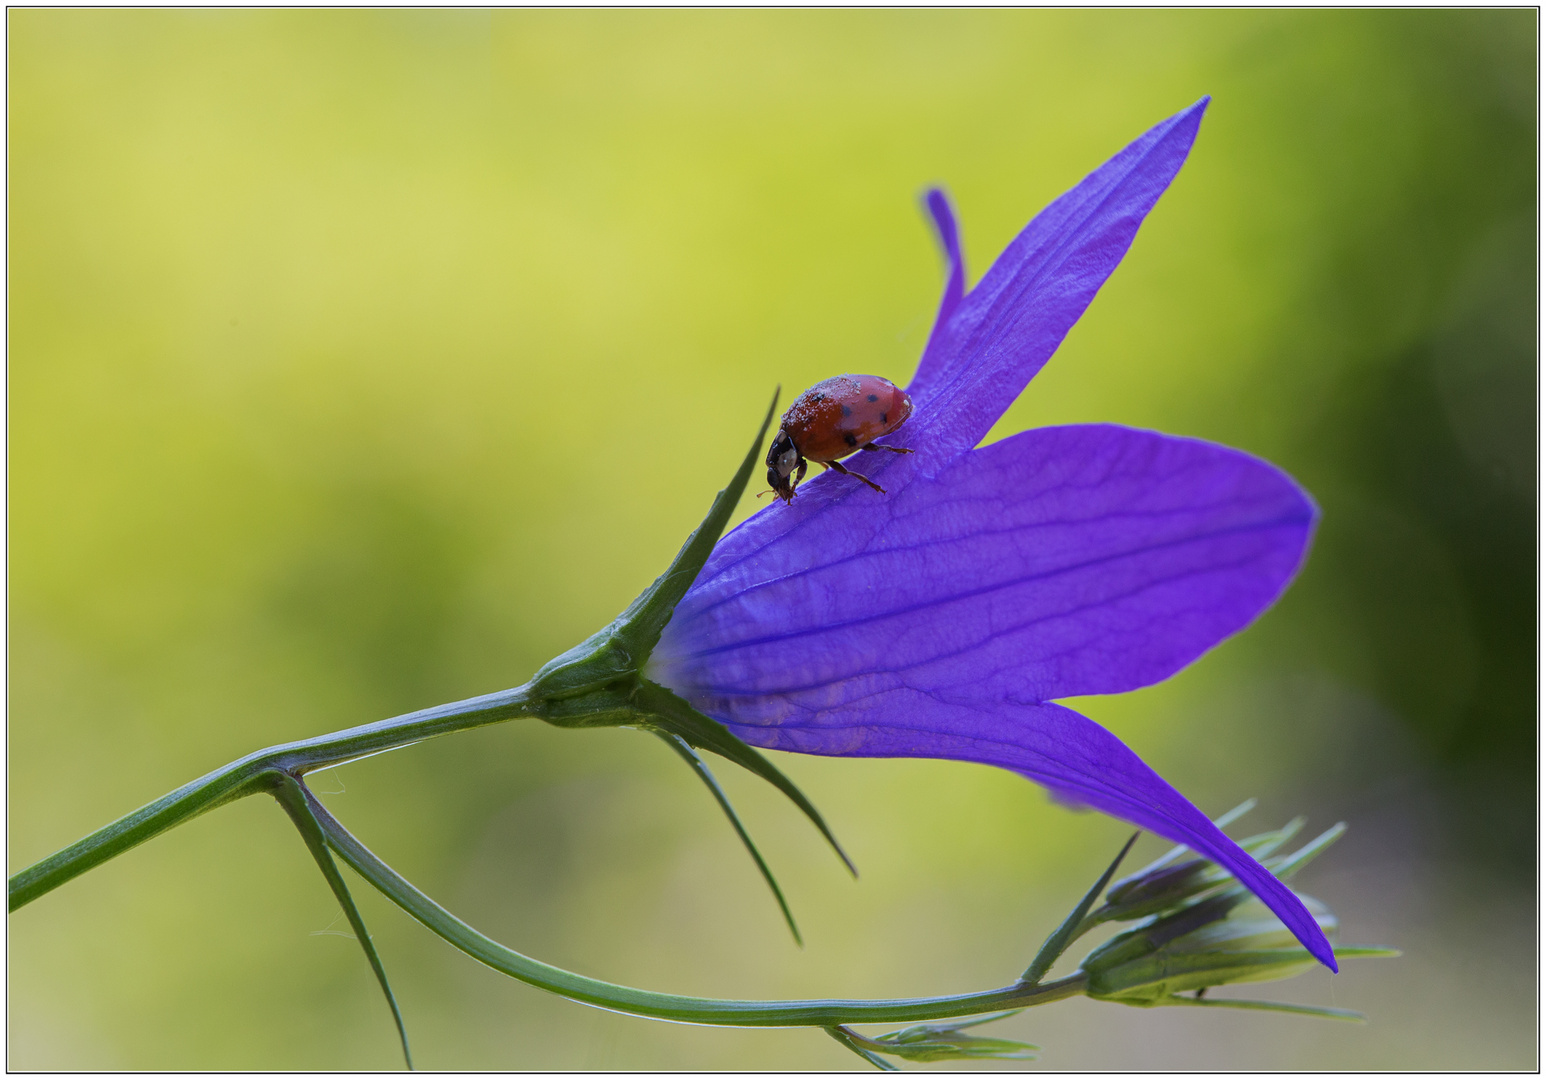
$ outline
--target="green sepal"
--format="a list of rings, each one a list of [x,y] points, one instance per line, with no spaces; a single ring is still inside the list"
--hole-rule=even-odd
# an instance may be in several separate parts
[[[1183,1006],[1220,1007],[1280,1012],[1363,1024],[1367,1019],[1365,1015],[1356,1011],[1322,1006],[1240,999],[1206,998],[1177,996],[1153,1003],[1162,1006]]]
[[[1334,843],[1348,830],[1345,822],[1338,822],[1297,851],[1288,856],[1264,861],[1264,865],[1281,880],[1288,881],[1300,870]]]
[[[780,887],[741,821],[733,806],[712,772],[692,748],[679,736],[657,729],[656,734],[691,767],[708,788],[744,845],[773,894],[797,945],[803,946],[803,939]]]
[[[1086,919],[1091,907],[1110,881],[1119,866],[1141,834],[1134,832],[1104,873],[1058,928],[1049,935],[1033,960],[1021,977],[1022,982],[1033,985],[1039,983],[1056,961],[1086,927]]]
[[[637,722],[642,726],[665,732],[680,738],[695,748],[718,754],[766,780],[793,801],[818,829],[852,874],[857,877],[857,870],[816,808],[783,773],[758,751],[737,737],[724,725],[699,712],[686,701],[667,688],[641,678],[633,699],[647,715]]]
[[[703,521],[690,535],[668,568],[608,626],[544,665],[535,675],[531,685],[538,700],[554,702],[583,697],[607,689],[626,689],[637,679],[680,600],[695,581],[724,530],[749,481],[776,410],[778,395],[776,391],[754,442],[727,487],[718,493]],[[595,724],[564,722],[581,718],[560,714],[546,719],[561,726],[599,726]]]

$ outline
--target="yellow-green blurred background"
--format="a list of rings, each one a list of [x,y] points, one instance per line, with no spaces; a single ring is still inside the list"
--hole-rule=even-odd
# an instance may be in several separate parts
[[[1407,955],[1254,990],[1369,1012],[1366,1028],[1275,1015],[1061,1003],[999,1026],[1042,1047],[1046,1068],[1534,1068],[1535,1056],[1534,460],[1536,17],[1534,11],[9,11],[9,867],[13,871],[201,773],[256,748],[512,685],[615,614],[663,567],[743,453],[774,383],[793,391],[841,370],[908,378],[928,330],[942,272],[915,200],[926,183],[945,183],[959,206],[973,281],[1032,214],[1140,132],[1208,92],[1215,97],[1191,160],[1088,315],[998,428],[1114,420],[1233,443],[1290,468],[1326,514],[1308,570],[1277,610],[1166,686],[1082,703],[1211,813],[1257,794],[1262,829],[1304,811],[1317,829],[1345,817],[1352,833],[1300,879],[1344,918],[1344,941],[1399,945]],[[450,737],[319,776],[330,807],[405,875],[487,933],[553,963],[657,990],[741,997],[925,994],[983,989],[1010,980],[1126,835],[1119,822],[1061,810],[1019,777],[962,764],[779,758],[831,820],[863,872],[853,883],[799,814],[758,781],[719,770],[786,888],[808,943],[795,949],[755,871],[701,787],[660,744],[637,732],[565,732],[529,725]],[[277,807],[254,799],[199,819],[50,894],[9,918],[9,1059],[11,1068],[392,1068],[399,1060],[387,1010],[321,879]],[[440,1068],[860,1068],[819,1031],[737,1032],[652,1023],[572,1005],[481,969],[363,887],[362,905],[397,989],[421,1066]]]

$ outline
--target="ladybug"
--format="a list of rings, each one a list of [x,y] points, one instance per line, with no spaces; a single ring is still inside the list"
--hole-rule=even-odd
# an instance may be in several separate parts
[[[911,415],[912,403],[908,395],[884,377],[846,374],[823,380],[801,394],[782,417],[779,430],[770,447],[766,459],[768,481],[776,495],[788,503],[793,500],[796,485],[804,479],[809,460],[859,480],[883,495],[885,490],[865,476],[844,467],[838,460],[860,450],[911,453],[907,448],[875,445],[873,441],[898,429]]]

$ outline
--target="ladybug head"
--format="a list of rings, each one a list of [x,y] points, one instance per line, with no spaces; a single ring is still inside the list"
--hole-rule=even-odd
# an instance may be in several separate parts
[[[787,504],[794,498],[794,485],[789,478],[803,462],[802,456],[786,432],[780,429],[770,446],[766,459],[768,483],[778,497],[782,498]]]

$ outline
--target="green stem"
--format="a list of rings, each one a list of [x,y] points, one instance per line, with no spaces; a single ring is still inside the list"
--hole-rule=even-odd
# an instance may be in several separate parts
[[[309,791],[305,791],[308,806],[334,851],[351,867],[407,913],[469,956],[504,974],[570,999],[616,1011],[652,1018],[700,1024],[745,1027],[830,1027],[840,1024],[917,1022],[1035,1006],[1082,994],[1088,979],[1083,973],[1035,987],[1021,983],[978,993],[943,997],[879,1000],[752,1001],[712,999],[655,993],[593,979],[549,965],[509,949],[478,932],[432,900],[377,857],[344,828]]]
[[[240,798],[269,789],[275,773],[302,774],[451,733],[533,714],[533,701],[529,685],[443,705],[309,739],[275,746],[249,755],[204,776],[98,830],[10,878],[8,892],[9,910],[13,911],[121,853],[199,815]]]

